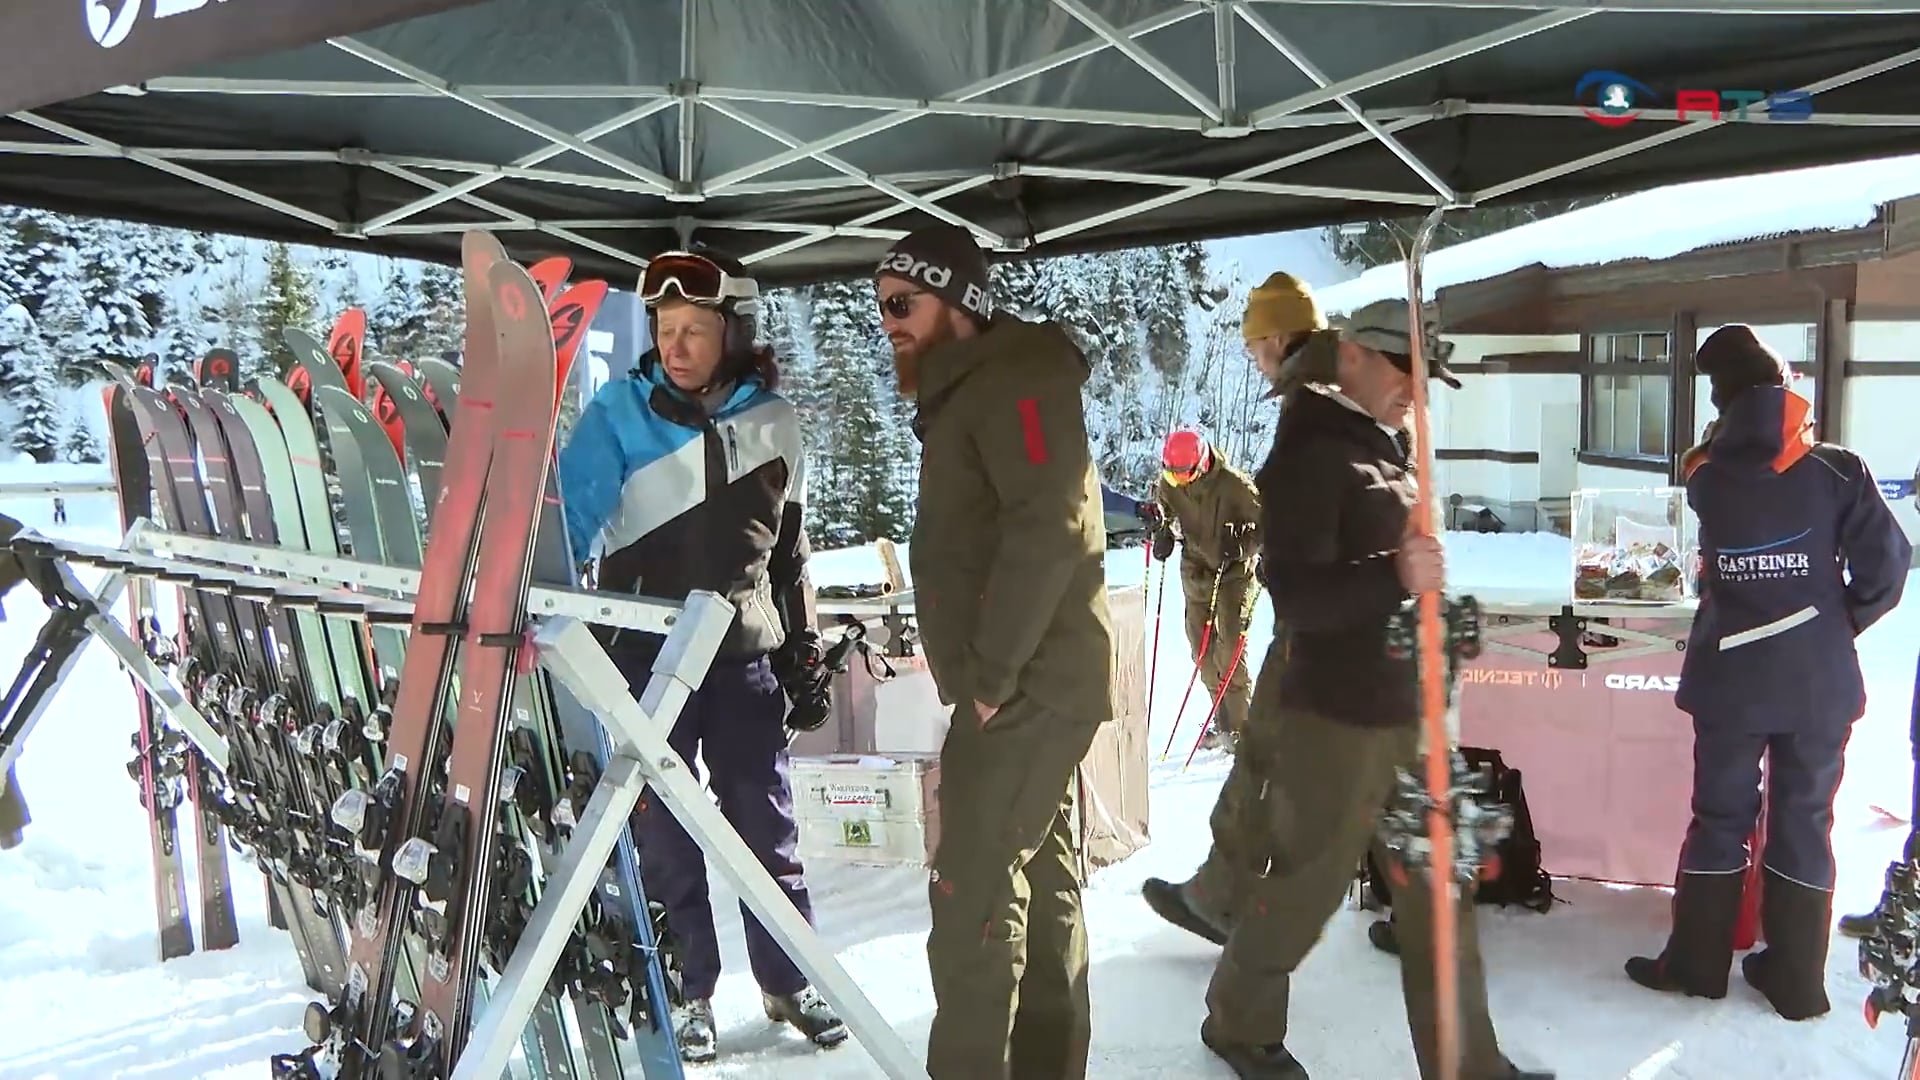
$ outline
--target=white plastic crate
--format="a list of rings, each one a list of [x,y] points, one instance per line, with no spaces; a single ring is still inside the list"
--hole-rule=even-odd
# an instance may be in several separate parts
[[[834,755],[823,757],[796,757],[791,760],[790,775],[799,830],[799,854],[803,860],[821,858],[880,865],[928,865],[938,837],[938,754],[895,754],[886,756]]]

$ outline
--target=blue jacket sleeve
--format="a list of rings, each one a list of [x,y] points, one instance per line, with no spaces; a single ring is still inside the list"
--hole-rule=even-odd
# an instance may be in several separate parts
[[[625,455],[606,402],[608,391],[618,392],[616,382],[602,389],[582,412],[557,460],[558,485],[573,561],[577,565],[586,559],[599,532],[605,527],[617,507],[627,475]]]
[[[1850,479],[1842,512],[1839,537],[1848,575],[1846,591],[1849,616],[1856,633],[1863,632],[1898,605],[1902,595],[1912,557],[1912,547],[1889,508],[1864,460],[1849,454],[1859,476]]]

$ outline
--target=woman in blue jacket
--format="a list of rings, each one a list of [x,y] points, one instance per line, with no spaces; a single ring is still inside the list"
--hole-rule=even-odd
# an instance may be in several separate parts
[[[1843,447],[1814,441],[1808,403],[1786,389],[1788,367],[1744,325],[1717,329],[1697,350],[1697,370],[1709,377],[1718,418],[1705,441],[1682,459],[1688,500],[1700,521],[1700,605],[1690,632],[1675,704],[1693,716],[1695,733],[1693,815],[1683,847],[1670,937],[1661,955],[1627,960],[1628,977],[1651,989],[1718,999],[1726,994],[1752,833],[1762,808],[1762,758],[1769,763],[1761,909],[1766,948],[1743,959],[1742,973],[1784,1019],[1800,1020],[1829,1011],[1824,982],[1835,870],[1831,846],[1833,803],[1850,728],[1865,708],[1865,690],[1854,638],[1895,607],[1904,587],[1912,551],[1862,459]]]
[[[582,562],[600,542],[599,587],[674,600],[698,589],[719,592],[736,606],[736,617],[705,679],[682,709],[669,741],[691,770],[698,752],[724,815],[809,923],[812,909],[796,851],[798,835],[788,771],[786,690],[818,720],[820,649],[803,525],[805,465],[796,410],[776,392],[777,370],[771,350],[756,339],[757,285],[737,262],[711,252],[668,252],[651,260],[639,284],[656,347],[641,358],[631,377],[608,382],[584,409],[557,464],[572,554]],[[703,854],[667,808],[643,796],[636,818],[645,888],[664,908],[684,966],[676,1032],[683,1058],[700,1063],[716,1058],[711,1001],[721,968]],[[837,1045],[848,1030],[774,940],[742,905],[749,959],[769,1019],[790,1023],[819,1046]],[[644,689],[661,637],[615,630],[602,638],[636,696]]]

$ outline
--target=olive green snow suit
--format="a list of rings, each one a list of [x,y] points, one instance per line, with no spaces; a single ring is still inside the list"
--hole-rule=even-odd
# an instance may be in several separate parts
[[[1177,524],[1181,542],[1181,579],[1185,604],[1185,624],[1189,645],[1200,668],[1200,685],[1209,696],[1217,692],[1251,613],[1254,588],[1252,557],[1258,550],[1259,499],[1254,484],[1246,474],[1226,462],[1215,447],[1208,470],[1190,483],[1176,485],[1161,477],[1155,495],[1170,521]],[[1215,723],[1219,729],[1237,734],[1243,732],[1250,699],[1249,657],[1243,656],[1233,668]],[[1228,525],[1249,527],[1239,554],[1224,550]],[[1212,704],[1210,696],[1201,707],[1202,712]]]
[[[1111,630],[1104,583],[1105,524],[1080,401],[1089,366],[1060,328],[996,316],[983,334],[938,345],[920,359],[917,430],[923,442],[922,472],[909,556],[925,655],[943,701],[955,707],[941,756],[940,837],[929,880],[933,922],[927,952],[936,1006],[927,1048],[932,1080],[1001,1080],[1008,1077],[1078,1080],[1086,1075],[1089,1033],[1086,943],[1071,821],[1074,769],[1087,753],[1098,725],[1111,717]],[[999,708],[983,726],[975,701]]]

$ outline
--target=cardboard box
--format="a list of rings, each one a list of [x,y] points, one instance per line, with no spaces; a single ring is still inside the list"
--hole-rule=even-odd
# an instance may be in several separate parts
[[[1100,728],[1076,776],[1077,835],[1085,872],[1118,862],[1148,843],[1149,759],[1146,707],[1147,688],[1146,653],[1147,595],[1144,585],[1108,590],[1114,641],[1113,690],[1115,716]],[[936,808],[931,791],[937,790],[937,757],[950,708],[938,705],[938,696],[922,657],[890,658],[896,677],[882,684],[859,657],[835,680],[833,718],[820,731],[797,734],[793,740],[796,808],[802,805],[800,774],[804,757],[846,764],[865,754],[891,760],[924,762],[921,775],[934,773],[924,804]],[[891,817],[870,844],[831,843],[821,837],[830,831],[822,817],[812,827],[821,852],[847,848],[901,850],[913,841],[879,836],[899,831]],[[892,600],[910,612],[910,596]],[[930,846],[938,830],[929,826],[925,840]],[[853,820],[840,813],[834,821]],[[808,843],[803,825],[803,854]]]

